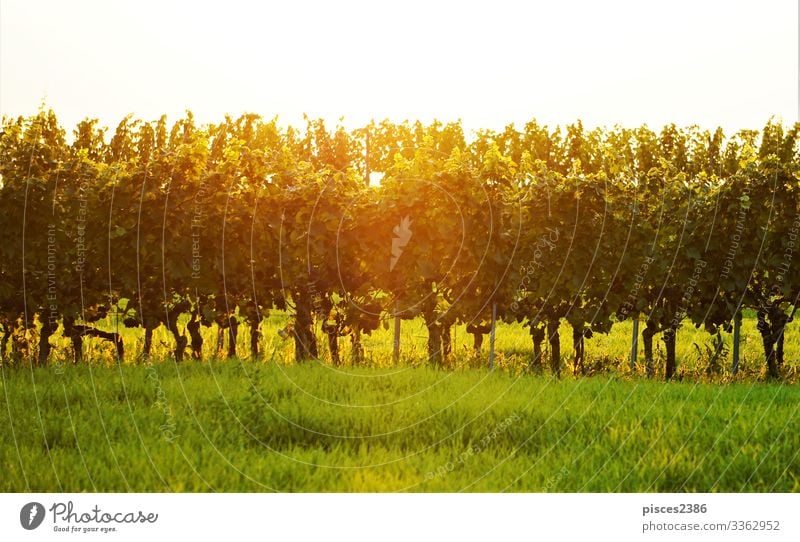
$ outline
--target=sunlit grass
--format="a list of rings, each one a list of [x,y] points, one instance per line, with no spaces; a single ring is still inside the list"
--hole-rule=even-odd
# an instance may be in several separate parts
[[[800,420],[800,393],[794,386],[758,383],[711,384],[662,382],[606,376],[577,380],[476,369],[452,371],[402,365],[391,368],[336,368],[313,361],[300,364],[257,364],[236,360],[178,364],[171,362],[110,367],[86,365],[44,369],[2,369],[0,427],[2,434],[0,491],[677,491],[800,491],[799,437],[796,429]]]
[[[721,372],[707,377],[704,347],[712,338],[705,332],[686,325],[679,330],[677,354],[683,381],[666,384],[643,377],[641,362],[632,376],[629,367],[631,321],[617,324],[610,335],[597,334],[586,343],[591,378],[575,379],[567,369],[558,381],[544,368],[524,374],[532,349],[530,337],[522,326],[500,324],[497,331],[495,371],[488,372],[488,338],[479,356],[472,353],[472,338],[461,325],[454,328],[453,357],[439,370],[427,363],[425,326],[421,320],[402,321],[400,362],[393,361],[391,324],[363,338],[366,360],[353,367],[348,338],[340,338],[342,367],[332,367],[324,336],[319,332],[320,360],[294,364],[294,344],[277,333],[289,320],[283,312],[273,312],[262,322],[261,359],[250,359],[248,328],[241,325],[237,343],[239,358],[220,361],[216,354],[216,328],[204,328],[204,361],[171,361],[172,337],[162,328],[155,332],[152,362],[141,361],[142,330],[117,327],[111,318],[98,325],[121,332],[127,345],[124,364],[117,366],[112,345],[94,339],[86,340],[86,364],[72,366],[69,342],[57,334],[52,367],[29,371],[26,365],[3,368],[2,395],[8,407],[0,410],[0,429],[6,437],[0,455],[5,469],[0,491],[270,491],[614,491],[799,491],[800,481],[798,424],[800,395],[793,386],[761,383],[763,356],[754,318],[744,318],[741,374],[734,379],[729,372],[730,355],[721,362]],[[797,370],[798,334],[790,325],[786,339],[787,374],[793,378]],[[570,330],[566,323],[561,330],[563,361],[571,359]],[[664,344],[656,340],[656,369],[663,370]]]

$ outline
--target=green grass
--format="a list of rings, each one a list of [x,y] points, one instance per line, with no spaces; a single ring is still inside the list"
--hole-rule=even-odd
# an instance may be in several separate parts
[[[343,367],[331,367],[326,343],[318,332],[321,361],[293,364],[293,341],[280,339],[277,331],[287,323],[287,314],[273,311],[262,324],[261,361],[250,360],[248,328],[241,326],[237,349],[243,359],[215,360],[215,329],[203,329],[205,362],[187,361],[179,366],[169,360],[172,338],[163,328],[155,331],[153,365],[140,361],[142,330],[118,328],[110,317],[99,327],[120,330],[126,343],[126,358],[118,366],[110,343],[91,339],[85,343],[87,364],[72,366],[69,342],[55,335],[50,368],[30,370],[26,364],[2,367],[0,426],[2,433],[0,491],[743,491],[800,491],[800,392],[792,385],[762,382],[764,361],[753,317],[744,318],[741,374],[729,375],[730,359],[723,359],[719,372],[707,374],[709,334],[686,325],[678,331],[679,382],[664,384],[629,372],[631,322],[619,323],[609,335],[597,335],[585,344],[592,378],[550,378],[545,369],[523,375],[532,351],[530,337],[521,325],[498,325],[496,370],[487,372],[488,339],[480,356],[472,355],[471,338],[460,325],[454,329],[454,354],[445,371],[427,367],[425,327],[420,320],[402,322],[402,358],[396,365],[392,358],[392,335],[389,326],[364,337],[365,364],[351,366],[348,339],[341,339]],[[797,380],[800,334],[790,325],[786,337],[786,382]],[[571,359],[570,327],[564,324],[561,336],[564,361]],[[664,344],[656,340],[656,368],[663,371]]]
[[[751,382],[726,384],[687,382],[667,384],[631,376],[601,375],[592,378],[555,380],[543,375],[515,376],[513,372],[477,369],[437,370],[404,364],[391,368],[335,368],[316,362],[293,365],[232,361],[214,362],[65,366],[44,369],[8,368],[2,370],[0,426],[2,433],[0,491],[689,491],[800,491],[800,393],[794,386]]]

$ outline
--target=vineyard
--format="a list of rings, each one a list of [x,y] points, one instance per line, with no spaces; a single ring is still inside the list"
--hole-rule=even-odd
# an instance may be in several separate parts
[[[294,361],[317,359],[332,366],[373,364],[368,337],[379,331],[393,338],[385,356],[393,363],[409,357],[403,327],[419,326],[426,339],[412,362],[443,369],[458,366],[453,331],[469,335],[470,364],[493,367],[503,355],[499,333],[522,329],[531,348],[517,354],[516,370],[583,375],[597,371],[591,344],[624,325],[630,346],[612,370],[673,379],[679,375],[681,336],[700,329],[706,338],[691,340],[707,361],[703,369],[710,378],[724,378],[741,371],[741,324],[758,334],[760,357],[754,377],[793,380],[797,369],[784,351],[800,292],[795,256],[800,228],[798,129],[770,121],[762,130],[743,130],[730,136],[693,127],[585,129],[580,122],[558,129],[530,122],[523,127],[466,134],[460,123],[375,123],[353,130],[310,119],[302,130],[250,115],[200,126],[190,113],[173,124],[125,118],[111,133],[92,120],[81,122],[69,136],[51,110],[26,118],[4,119],[0,141],[0,312],[2,365],[45,367],[65,358],[76,364],[94,363],[86,348],[104,342],[119,363],[136,364],[164,355],[178,362],[218,358],[273,359],[276,339],[290,345]],[[272,315],[281,315],[281,327],[266,326]],[[663,346],[663,364],[655,361]]]

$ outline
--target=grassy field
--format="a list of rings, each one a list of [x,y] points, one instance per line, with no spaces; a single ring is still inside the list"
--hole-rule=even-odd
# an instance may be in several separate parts
[[[162,327],[155,334],[153,364],[137,359],[142,343],[142,330],[119,327],[126,344],[126,358],[118,366],[110,343],[89,339],[86,344],[86,365],[72,366],[69,342],[57,335],[50,368],[30,370],[27,366],[3,366],[0,423],[2,434],[0,491],[700,491],[800,491],[800,393],[795,386],[800,337],[793,325],[787,330],[785,383],[764,383],[761,347],[753,318],[744,318],[741,374],[729,375],[729,359],[721,360],[718,372],[707,374],[709,334],[686,325],[678,331],[679,382],[664,384],[629,371],[631,322],[622,322],[608,336],[597,335],[586,343],[591,377],[552,379],[545,369],[523,374],[531,354],[530,335],[519,325],[498,326],[496,370],[486,370],[488,339],[480,356],[472,355],[471,338],[460,325],[455,330],[454,355],[443,370],[428,368],[425,351],[426,333],[421,320],[402,322],[402,360],[393,363],[391,331],[383,328],[364,338],[365,365],[351,366],[348,340],[341,339],[343,367],[331,367],[325,341],[320,340],[321,361],[293,364],[293,341],[281,339],[277,331],[286,324],[287,315],[275,311],[262,323],[262,360],[249,360],[247,327],[240,328],[238,346],[243,358],[220,361],[215,358],[215,330],[204,328],[206,361],[169,362],[171,338]],[[565,363],[571,358],[570,329],[566,324],[561,337]],[[656,368],[663,371],[663,343],[656,341]],[[108,330],[118,328],[110,318],[99,325]]]
[[[2,371],[0,425],[2,433],[0,491],[644,491],[800,491],[800,391],[792,385],[756,383],[717,384],[689,382],[667,384],[631,376],[600,375],[593,378],[554,380],[546,376],[477,369],[439,370],[402,364],[392,368],[335,368],[316,362],[294,365],[232,361],[177,364],[169,362],[111,367],[89,365],[36,369],[6,367]]]

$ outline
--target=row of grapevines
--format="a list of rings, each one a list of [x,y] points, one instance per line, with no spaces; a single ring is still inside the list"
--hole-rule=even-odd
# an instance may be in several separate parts
[[[423,318],[428,332],[428,356],[435,365],[451,354],[452,325],[465,323],[478,349],[495,318],[528,326],[533,346],[532,364],[542,362],[542,343],[549,341],[551,370],[561,371],[559,326],[564,319],[572,326],[573,371],[585,371],[584,341],[628,317],[641,322],[646,366],[652,367],[654,336],[661,334],[666,350],[666,378],[674,376],[676,333],[685,321],[716,334],[734,327],[746,307],[756,312],[769,376],[778,377],[783,360],[783,333],[797,306],[798,165],[797,130],[770,121],[761,132],[744,130],[729,137],[695,127],[585,129],[580,122],[555,130],[535,123],[466,135],[460,123],[379,122],[351,131],[310,119],[303,130],[248,115],[200,126],[190,113],[176,122],[124,119],[111,134],[92,119],[81,122],[69,138],[51,110],[33,116],[4,119],[0,144],[0,319],[3,356],[32,357],[46,365],[52,336],[60,326],[80,361],[86,335],[112,340],[121,358],[125,349],[120,335],[91,325],[112,312],[122,313],[125,325],[144,329],[143,358],[150,355],[154,330],[163,325],[172,333],[175,359],[200,358],[204,341],[199,327],[216,324],[218,350],[227,342],[229,356],[235,356],[239,325],[246,321],[252,357],[258,357],[260,323],[271,308],[289,310],[297,360],[318,357],[316,325],[327,338],[333,363],[339,363],[338,338],[349,336],[357,362],[363,354],[361,338],[389,318]]]

